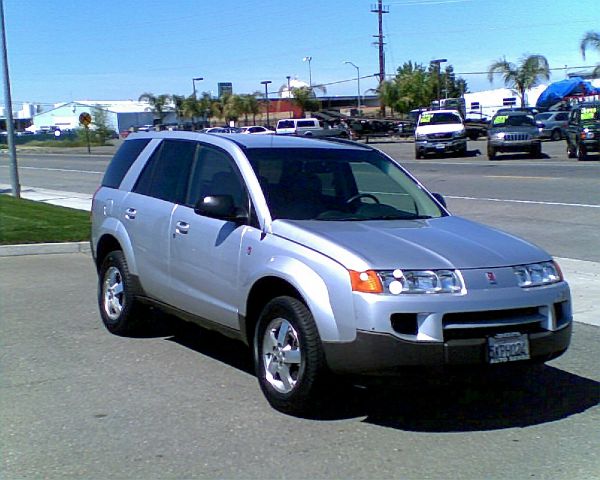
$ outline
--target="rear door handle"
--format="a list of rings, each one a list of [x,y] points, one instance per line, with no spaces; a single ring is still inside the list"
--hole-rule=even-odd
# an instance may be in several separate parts
[[[131,220],[135,219],[137,212],[137,210],[133,208],[127,208],[125,212],[125,217],[130,220]]]
[[[183,235],[188,233],[189,231],[190,225],[186,222],[178,221],[176,224],[176,233],[181,234]]]

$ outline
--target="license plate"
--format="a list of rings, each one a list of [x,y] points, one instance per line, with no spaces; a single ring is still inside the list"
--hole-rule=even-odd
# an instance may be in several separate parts
[[[435,144],[435,148],[438,150],[443,150],[445,149],[445,145],[443,144]]]
[[[528,335],[524,334],[516,333],[509,333],[499,334],[493,337],[488,337],[488,353],[489,363],[499,363],[530,359]]]

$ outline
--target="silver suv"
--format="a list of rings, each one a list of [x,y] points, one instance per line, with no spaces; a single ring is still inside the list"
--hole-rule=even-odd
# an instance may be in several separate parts
[[[568,349],[572,322],[570,291],[558,267],[547,252],[513,236],[449,214],[440,195],[432,195],[392,158],[368,146],[346,141],[273,136],[221,135],[186,132],[160,132],[130,134],[111,162],[92,204],[92,248],[99,276],[98,300],[103,323],[114,334],[128,335],[143,327],[146,305],[154,305],[251,345],[259,384],[270,403],[283,412],[308,415],[328,391],[330,374],[370,374],[399,373],[401,367],[444,367],[478,365],[495,371],[514,361],[524,366],[552,359]]]

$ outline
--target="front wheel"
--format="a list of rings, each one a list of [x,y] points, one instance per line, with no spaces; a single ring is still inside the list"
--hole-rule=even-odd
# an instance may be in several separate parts
[[[304,303],[294,297],[283,296],[272,299],[264,308],[257,323],[254,342],[254,356],[256,372],[260,387],[270,404],[279,411],[290,414],[304,416],[317,413],[323,396],[323,385],[326,374],[325,359],[320,339],[313,316]]]
[[[489,160],[494,160],[496,157],[496,151],[494,147],[488,145],[487,150],[487,155]]]
[[[576,147],[576,156],[579,161],[583,161],[587,160],[587,152],[585,148],[585,147],[580,144],[579,143]]]
[[[551,138],[552,141],[558,141],[562,139],[562,134],[560,129],[556,129],[552,131]]]
[[[577,158],[577,156],[574,146],[573,148],[569,142],[567,142],[567,154],[568,158]]]

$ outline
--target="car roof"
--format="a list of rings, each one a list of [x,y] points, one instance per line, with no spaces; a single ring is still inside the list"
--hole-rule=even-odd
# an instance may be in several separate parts
[[[124,141],[146,138],[195,140],[220,145],[223,141],[233,143],[244,149],[263,148],[318,148],[335,149],[372,150],[374,148],[359,143],[343,139],[331,138],[323,139],[311,137],[303,137],[280,135],[247,135],[239,133],[225,134],[182,131],[162,131],[158,132],[137,132],[128,136]]]

